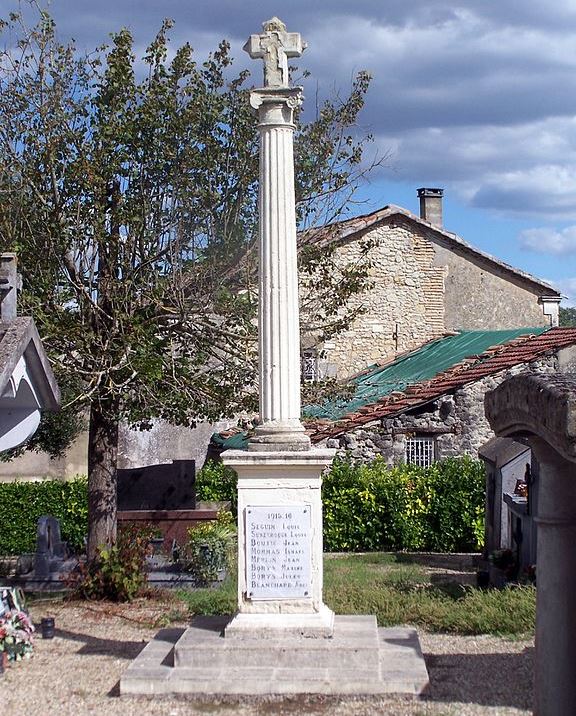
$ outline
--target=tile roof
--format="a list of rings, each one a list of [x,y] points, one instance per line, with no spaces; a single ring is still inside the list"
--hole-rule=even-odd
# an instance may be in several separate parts
[[[334,437],[368,423],[385,418],[391,418],[429,402],[464,386],[518,365],[530,363],[562,348],[576,344],[576,328],[553,328],[536,335],[530,333],[487,348],[482,353],[469,355],[431,377],[418,380],[406,386],[401,390],[387,390],[392,386],[380,386],[380,397],[368,403],[351,410],[334,421],[319,416],[306,421],[307,431],[313,442],[319,442],[329,437]],[[364,374],[364,380],[377,373],[382,368],[376,367]],[[451,340],[447,338],[433,343],[439,351],[442,347],[442,342]],[[389,365],[392,366],[407,358],[403,357]],[[407,356],[409,358],[419,353],[417,351]]]

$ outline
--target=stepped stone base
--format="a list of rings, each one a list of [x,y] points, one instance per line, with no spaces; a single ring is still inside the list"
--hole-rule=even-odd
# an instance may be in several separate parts
[[[120,681],[120,694],[195,694],[199,695],[338,694],[362,695],[395,694],[418,696],[428,687],[428,675],[416,631],[407,627],[377,628],[375,616],[336,616],[332,638],[309,638],[292,634],[282,634],[275,638],[258,638],[247,635],[242,638],[226,638],[222,636],[230,617],[196,617],[188,629],[162,629],[126,670]]]

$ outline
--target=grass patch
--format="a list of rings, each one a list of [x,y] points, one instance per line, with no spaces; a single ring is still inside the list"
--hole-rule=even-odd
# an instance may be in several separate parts
[[[407,624],[435,632],[466,635],[489,634],[512,636],[525,635],[534,631],[536,588],[529,586],[515,586],[500,590],[482,590],[454,582],[432,583],[430,572],[424,566],[399,562],[394,555],[378,553],[332,557],[324,556],[324,602],[338,614],[376,614],[379,626]],[[192,615],[231,614],[236,611],[236,575],[229,577],[218,587],[179,592],[178,596],[186,603]]]
[[[527,586],[510,587],[503,590],[482,590],[452,582],[433,584],[426,568],[418,565],[399,563],[393,555],[374,554],[324,559],[324,601],[338,614],[376,614],[379,626],[391,626],[397,624],[409,624],[435,632],[469,635],[480,634],[517,635],[533,632],[535,619],[535,588]]]
[[[223,582],[214,587],[209,587],[190,590],[179,590],[177,594],[179,598],[187,604],[191,616],[202,615],[211,615],[234,614],[237,608],[237,583],[236,574],[227,576]]]

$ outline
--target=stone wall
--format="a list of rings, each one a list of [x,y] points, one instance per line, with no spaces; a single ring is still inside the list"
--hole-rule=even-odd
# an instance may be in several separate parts
[[[467,454],[477,458],[479,447],[494,436],[484,414],[484,395],[509,377],[525,372],[554,373],[558,371],[559,361],[556,355],[529,364],[523,364],[468,385],[421,408],[406,414],[356,429],[337,438],[326,440],[326,446],[338,448],[341,455],[347,454],[356,459],[368,462],[380,454],[390,466],[404,461],[407,436],[435,437],[437,459]]]
[[[153,422],[153,428],[148,431],[131,430],[124,426],[120,425],[118,467],[122,469],[141,467],[157,464],[169,463],[175,460],[192,459],[196,461],[196,470],[200,469],[204,463],[212,433],[227,429],[236,422],[232,420],[221,421],[215,424],[201,423],[194,429],[172,425],[159,420]],[[0,462],[0,482],[19,480],[58,479],[68,479],[80,474],[87,475],[87,432],[81,434],[66,454],[61,458],[53,460],[46,453],[26,452],[20,457],[9,462]]]
[[[345,264],[356,263],[360,257],[360,239],[369,239],[374,245],[369,254],[372,265],[370,272],[372,288],[350,299],[349,308],[360,308],[362,312],[349,328],[324,344],[323,357],[335,367],[336,376],[341,379],[356,373],[377,362],[395,357],[451,330],[492,330],[551,325],[550,317],[545,315],[536,288],[471,251],[455,248],[437,232],[401,216],[394,216],[360,236],[342,243],[336,250],[336,260]]]
[[[436,242],[436,264],[446,267],[447,275],[445,283],[445,316],[446,328],[450,330],[479,330],[508,329],[522,327],[551,326],[550,317],[544,314],[543,306],[538,301],[540,295],[536,288],[530,288],[528,283],[522,283],[509,274],[479,257],[468,254],[462,254]]]
[[[383,224],[371,231],[367,237],[376,244],[370,251],[371,268],[369,274],[373,286],[370,290],[352,297],[349,303],[350,308],[359,308],[363,311],[348,330],[342,332],[323,346],[327,362],[335,365],[337,378],[349,376],[384,358],[415,348],[427,340],[442,335],[444,331],[443,301],[445,269],[434,265],[435,257],[433,245],[407,226],[399,224]],[[358,241],[351,241],[338,246],[335,259],[344,264],[359,261],[361,248]]]

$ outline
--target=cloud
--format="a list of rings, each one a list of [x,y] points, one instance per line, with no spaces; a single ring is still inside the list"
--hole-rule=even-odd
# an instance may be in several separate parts
[[[279,12],[290,30],[300,31],[309,47],[297,64],[312,71],[312,80],[306,84],[305,116],[311,116],[319,99],[341,87],[343,96],[354,74],[362,68],[371,71],[374,78],[360,122],[376,136],[381,155],[394,149],[393,177],[419,184],[432,182],[450,189],[469,205],[510,216],[553,217],[576,223],[576,13],[575,0],[556,0],[551,4],[509,0],[498,3],[473,0],[355,0],[331,0],[320,8],[308,0],[293,0],[280,10],[274,0],[165,0],[164,4],[151,0],[100,0],[96,9],[92,0],[54,0],[51,7],[62,35],[77,37],[80,46],[91,48],[106,40],[108,33],[127,25],[133,32],[138,49],[149,43],[165,15],[176,19],[171,35],[175,46],[189,40],[201,59],[222,37],[231,40],[236,70],[249,67],[257,83],[262,69],[240,49],[250,33],[259,31],[262,21]]]
[[[550,228],[535,228],[523,230],[519,235],[518,239],[521,247],[532,252],[559,255],[563,255],[576,254],[576,226],[572,225],[561,230]]]
[[[576,277],[553,281],[553,283],[565,298],[562,302],[562,306],[567,307],[576,306]]]

